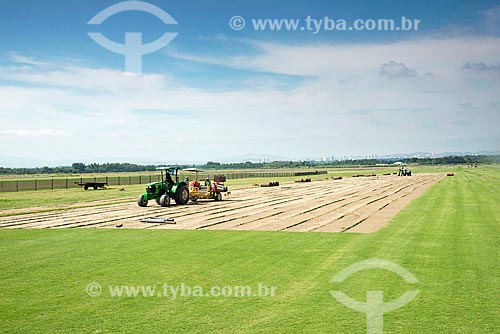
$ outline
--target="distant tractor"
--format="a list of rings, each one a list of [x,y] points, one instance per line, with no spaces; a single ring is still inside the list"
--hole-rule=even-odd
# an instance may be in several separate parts
[[[411,176],[412,174],[411,170],[405,167],[401,167],[398,171],[398,176]]]
[[[160,170],[161,178],[159,182],[154,182],[146,184],[146,192],[138,197],[137,204],[142,207],[147,206],[149,200],[155,200],[157,204],[163,207],[169,206],[172,198],[179,205],[184,205],[188,203],[190,197],[188,185],[184,181],[179,182],[178,173],[179,168],[158,167],[157,170]],[[175,175],[175,181],[171,178]]]
[[[212,199],[216,201],[222,201],[223,198],[222,193],[227,192],[228,188],[224,186],[224,182],[226,182],[226,177],[223,175],[214,175],[213,183],[209,178],[205,178],[201,184],[199,180],[198,174],[203,172],[203,170],[195,168],[188,168],[183,170],[183,171],[195,173],[195,178],[191,181],[189,185],[190,196],[191,201],[195,202],[199,199]]]

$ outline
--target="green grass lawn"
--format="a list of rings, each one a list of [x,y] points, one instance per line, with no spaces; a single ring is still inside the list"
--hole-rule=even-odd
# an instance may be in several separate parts
[[[398,297],[416,286],[404,282],[395,274],[378,269],[359,272],[340,284],[330,283],[331,278],[342,269],[361,260],[380,258],[399,264],[415,275],[420,282],[416,287],[422,292],[404,308],[386,314],[384,333],[498,333],[500,326],[500,205],[499,168],[461,169],[455,177],[447,177],[409,205],[384,228],[373,234],[284,233],[272,232],[74,229],[56,230],[0,230],[0,332],[5,333],[366,333],[365,315],[340,304],[328,294],[330,290],[341,290],[353,298],[364,302],[367,290],[383,290],[386,300]],[[259,283],[277,287],[275,297],[179,297],[175,299],[164,297],[110,297],[108,285],[160,285],[164,283],[204,287],[246,285],[256,288]],[[100,297],[89,297],[84,290],[90,282],[97,282],[104,288]]]

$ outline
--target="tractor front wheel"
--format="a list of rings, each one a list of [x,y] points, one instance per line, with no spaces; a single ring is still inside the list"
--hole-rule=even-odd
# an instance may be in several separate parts
[[[222,194],[220,193],[216,193],[215,197],[215,201],[222,201]]]
[[[137,200],[137,204],[141,207],[146,207],[148,203],[148,201],[145,197],[143,193],[142,195],[139,195]]]
[[[177,189],[175,195],[174,199],[176,203],[176,204],[183,205],[187,204],[189,200],[189,191],[188,187],[184,184],[180,184]]]
[[[165,194],[161,196],[159,202],[162,207],[168,207],[170,204],[170,197],[166,194]]]

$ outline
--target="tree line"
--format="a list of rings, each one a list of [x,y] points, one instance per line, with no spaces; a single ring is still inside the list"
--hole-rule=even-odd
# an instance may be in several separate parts
[[[454,156],[430,158],[385,159],[367,159],[353,160],[331,161],[282,161],[264,162],[222,163],[210,161],[203,165],[179,165],[175,167],[184,168],[193,167],[210,170],[217,169],[221,170],[226,169],[270,169],[293,168],[314,168],[337,167],[372,167],[385,164],[391,164],[397,161],[401,161],[408,164],[433,165],[468,164],[477,164],[500,163],[500,155],[467,155],[465,156]],[[155,171],[159,165],[143,165],[128,163],[106,163],[102,164],[96,163],[85,164],[77,161],[70,166],[52,167],[18,168],[14,168],[0,167],[0,174],[72,174],[95,173],[136,172]]]

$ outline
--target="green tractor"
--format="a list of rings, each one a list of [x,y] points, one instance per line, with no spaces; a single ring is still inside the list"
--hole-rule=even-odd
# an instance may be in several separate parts
[[[179,168],[158,167],[157,170],[160,170],[161,176],[160,182],[153,182],[146,185],[146,192],[138,197],[137,204],[142,207],[147,206],[149,200],[155,200],[157,204],[163,207],[169,206],[172,198],[179,205],[184,205],[188,203],[189,199],[189,190],[188,185],[184,182],[179,182],[178,173]],[[175,176],[175,182],[172,177],[172,176]]]

